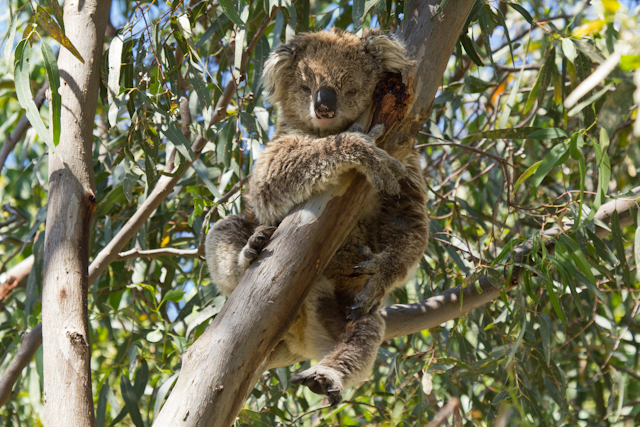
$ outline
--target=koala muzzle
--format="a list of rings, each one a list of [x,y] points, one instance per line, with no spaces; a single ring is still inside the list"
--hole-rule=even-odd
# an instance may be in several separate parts
[[[317,119],[330,119],[334,117],[336,113],[337,103],[337,95],[334,89],[328,88],[320,88],[316,94],[314,102],[314,108]]]

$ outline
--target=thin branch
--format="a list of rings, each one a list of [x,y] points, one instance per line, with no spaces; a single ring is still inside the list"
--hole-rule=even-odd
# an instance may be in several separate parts
[[[441,143],[431,143],[416,145],[415,148],[433,147],[442,146],[452,146],[456,147],[479,154],[493,159],[499,162],[511,166],[512,168],[515,167],[505,159],[501,157],[473,147],[448,141],[431,134],[420,132],[420,133],[429,137],[437,139],[442,141],[446,141]]]
[[[19,377],[23,369],[27,366],[42,343],[42,324],[37,324],[30,332],[23,335],[21,345],[16,355],[10,363],[0,379],[0,408],[11,398],[13,386]]]
[[[156,258],[165,256],[191,258],[201,258],[198,249],[192,249],[184,250],[173,248],[163,248],[147,250],[142,250],[135,248],[128,251],[122,252],[118,254],[117,261],[120,261],[132,258]]]
[[[458,411],[459,411],[460,402],[458,398],[452,397],[447,403],[436,415],[432,421],[427,424],[427,427],[438,427],[447,422],[447,418]],[[454,425],[462,425],[457,423]]]

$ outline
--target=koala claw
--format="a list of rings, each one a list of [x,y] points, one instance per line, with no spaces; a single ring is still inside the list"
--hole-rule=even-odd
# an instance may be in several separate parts
[[[377,284],[374,276],[366,281],[364,288],[354,299],[354,304],[348,310],[354,311],[346,318],[349,320],[355,319],[363,315],[369,314],[378,309],[384,296],[383,288]]]
[[[314,393],[328,396],[331,407],[341,403],[343,396],[343,390],[342,383],[337,372],[333,369],[322,365],[317,365],[309,369],[294,375],[291,379],[292,384],[301,384],[307,386]]]
[[[358,122],[354,123],[349,127],[348,132],[352,132],[363,133],[363,128]]]
[[[249,239],[243,251],[244,257],[251,261],[255,260],[259,255],[260,253],[268,243],[270,239],[277,227],[269,226],[259,226],[253,234]]]
[[[368,136],[369,136],[375,140],[376,140],[381,136],[384,134],[385,129],[385,125],[383,124],[378,124],[373,127],[368,134]]]

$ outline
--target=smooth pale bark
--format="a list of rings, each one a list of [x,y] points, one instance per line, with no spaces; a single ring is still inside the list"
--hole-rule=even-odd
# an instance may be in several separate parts
[[[343,186],[331,193],[317,196],[295,209],[282,223],[258,261],[253,264],[212,324],[184,355],[182,369],[177,383],[155,422],[154,426],[192,426],[227,427],[233,423],[255,381],[268,364],[267,357],[290,326],[311,285],[315,282],[355,223],[370,188],[363,178],[349,176]],[[401,111],[400,117],[393,116],[394,111],[383,108],[381,114],[374,114],[374,121],[386,123],[391,130],[387,135],[398,135],[397,130],[410,129],[414,134],[428,116],[440,81],[474,0],[460,0],[446,9],[442,19],[429,20],[440,1],[413,1],[407,22],[405,38],[416,59],[416,66],[408,75],[409,97],[408,109]]]
[[[60,94],[62,100],[60,145],[49,156],[49,189],[43,276],[43,330],[45,417],[48,426],[95,426],[90,365],[90,352],[87,309],[87,298],[90,232],[96,205],[92,150],[94,118],[99,87],[99,67],[103,41],[110,8],[110,0],[66,0],[64,6],[64,22],[67,36],[84,59],[83,64],[65,48],[61,48],[58,61],[61,80]]]

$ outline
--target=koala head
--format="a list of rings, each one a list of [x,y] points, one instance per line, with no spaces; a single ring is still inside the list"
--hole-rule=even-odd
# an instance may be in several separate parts
[[[412,63],[402,43],[375,30],[365,32],[361,38],[352,33],[339,30],[333,30],[328,32],[306,33],[299,34],[285,44],[279,46],[271,54],[265,65],[263,76],[265,88],[269,91],[269,101],[279,105],[280,125],[314,135],[324,136],[344,131],[368,109],[377,83],[386,72],[405,72]]]

